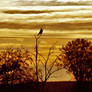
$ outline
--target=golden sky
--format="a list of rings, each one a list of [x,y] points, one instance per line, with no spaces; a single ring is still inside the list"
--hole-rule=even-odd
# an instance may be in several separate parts
[[[11,46],[21,46],[21,45],[31,49],[34,48],[35,43],[33,42],[35,41],[34,36],[35,35],[39,32],[40,28],[43,28],[44,30],[43,35],[40,40],[40,44],[39,46],[42,53],[46,54],[50,46],[51,47],[56,41],[58,42],[57,47],[59,47],[66,44],[69,41],[76,38],[83,38],[92,39],[92,8],[91,4],[92,4],[91,0],[6,0],[1,0],[0,3],[0,48]],[[58,81],[62,80],[60,81],[74,80],[74,79],[73,75],[66,73],[66,71],[64,69],[62,73],[59,73],[59,71],[56,75],[52,76],[51,81],[55,80]],[[56,77],[57,75],[57,79],[55,79]],[[56,51],[57,53],[59,52],[57,51]],[[69,6],[64,6],[67,5]]]

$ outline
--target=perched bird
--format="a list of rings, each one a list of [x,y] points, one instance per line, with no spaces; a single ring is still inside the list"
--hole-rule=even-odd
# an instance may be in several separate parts
[[[43,29],[41,28],[38,34],[37,35],[37,36],[42,35],[43,31]]]

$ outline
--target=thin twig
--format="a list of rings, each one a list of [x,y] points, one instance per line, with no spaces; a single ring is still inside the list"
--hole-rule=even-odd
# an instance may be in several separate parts
[[[46,75],[49,75],[51,71],[53,68],[53,67],[57,60],[58,56],[57,56],[55,60],[53,61],[49,70],[48,69],[48,74]]]
[[[51,75],[56,72],[64,68],[62,67],[60,68],[59,68],[55,70],[48,74],[50,75],[47,76],[47,81]]]

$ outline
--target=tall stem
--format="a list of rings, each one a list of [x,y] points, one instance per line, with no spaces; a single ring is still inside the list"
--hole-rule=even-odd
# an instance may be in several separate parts
[[[36,51],[36,72],[37,82],[39,82],[38,73],[38,38],[36,38],[36,49],[35,47]]]

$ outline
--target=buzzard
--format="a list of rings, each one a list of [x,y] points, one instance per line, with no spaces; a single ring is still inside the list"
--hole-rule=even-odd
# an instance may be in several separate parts
[[[37,36],[42,35],[43,31],[43,29],[41,28],[38,34],[37,35]]]

